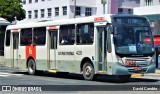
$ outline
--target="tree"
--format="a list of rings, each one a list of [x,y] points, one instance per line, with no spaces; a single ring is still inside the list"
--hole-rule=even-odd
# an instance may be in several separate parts
[[[0,17],[2,17],[6,19],[10,22],[14,21],[16,16],[17,20],[19,20],[19,21],[24,19],[25,17],[25,13],[26,13],[24,9],[22,7],[22,1],[20,0],[0,0]]]

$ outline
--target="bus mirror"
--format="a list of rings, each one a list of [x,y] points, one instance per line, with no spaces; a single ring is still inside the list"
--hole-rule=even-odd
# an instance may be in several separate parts
[[[107,28],[106,26],[107,32],[108,30],[110,34],[113,34],[113,28],[110,23],[108,23],[106,24]]]
[[[110,33],[113,34],[113,28],[114,27],[110,26]]]

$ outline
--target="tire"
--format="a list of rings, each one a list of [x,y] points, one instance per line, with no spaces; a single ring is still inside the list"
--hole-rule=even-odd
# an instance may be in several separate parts
[[[34,60],[32,59],[31,58],[28,62],[28,73],[31,75],[35,75],[36,73],[36,65]]]
[[[131,75],[119,75],[117,76],[120,82],[128,82],[129,78],[130,80]]]
[[[91,64],[88,62],[86,62],[83,66],[83,77],[86,81],[87,80],[91,81],[94,77],[95,70],[94,69],[92,65],[93,64]]]

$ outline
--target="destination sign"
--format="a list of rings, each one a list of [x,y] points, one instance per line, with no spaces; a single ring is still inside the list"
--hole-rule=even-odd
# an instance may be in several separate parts
[[[117,24],[139,24],[148,25],[150,23],[148,23],[146,18],[134,17],[115,17],[114,20]]]

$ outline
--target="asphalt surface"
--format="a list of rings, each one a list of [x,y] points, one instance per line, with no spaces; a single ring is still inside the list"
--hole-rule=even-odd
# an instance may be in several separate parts
[[[103,94],[106,94],[106,92],[110,93],[109,91],[115,92],[120,91],[120,92],[125,91],[125,93],[130,94],[143,94],[138,92],[137,93],[129,92],[127,91],[136,91],[132,89],[134,88],[132,87],[155,87],[159,90],[150,91],[151,93],[146,92],[145,94],[159,94],[160,88],[160,74],[158,74],[158,72],[154,74],[148,74],[143,76],[139,76],[131,77],[128,82],[124,83],[117,81],[116,77],[113,76],[99,75],[93,80],[95,81],[87,81],[83,79],[82,75],[73,74],[65,75],[58,75],[53,73],[45,72],[40,73],[42,74],[36,75],[28,75],[28,72],[23,70],[8,68],[4,67],[0,67],[0,85],[5,86],[14,86],[26,87],[30,86],[33,87],[33,86],[42,87],[42,89],[44,92],[44,89],[47,91],[42,93],[62,93],[85,94],[96,94],[100,92]],[[12,92],[1,92],[4,93],[14,93]],[[37,92],[31,92],[30,90],[30,93],[39,93]],[[142,90],[137,90],[140,91],[144,91]],[[15,93],[19,93],[21,92],[17,92]]]

